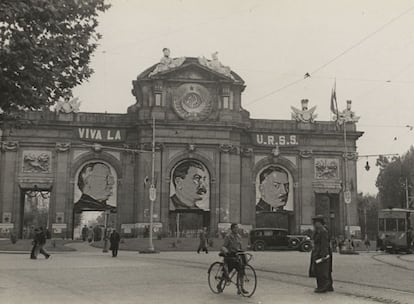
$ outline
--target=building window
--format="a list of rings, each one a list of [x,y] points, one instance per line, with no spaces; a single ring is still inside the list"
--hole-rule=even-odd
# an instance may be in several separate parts
[[[230,109],[230,101],[229,96],[223,96],[223,109]]]
[[[162,97],[161,93],[155,93],[155,106],[162,106],[162,100],[161,96]]]

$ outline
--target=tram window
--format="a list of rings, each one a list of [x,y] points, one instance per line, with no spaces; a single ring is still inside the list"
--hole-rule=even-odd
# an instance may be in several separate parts
[[[379,230],[381,231],[385,231],[385,219],[379,219]]]
[[[386,219],[386,231],[397,231],[397,219]]]
[[[398,231],[401,232],[405,232],[406,230],[406,226],[405,219],[398,219]]]

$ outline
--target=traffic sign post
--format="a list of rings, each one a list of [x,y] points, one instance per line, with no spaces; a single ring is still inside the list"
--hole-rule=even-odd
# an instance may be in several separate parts
[[[153,203],[156,199],[156,189],[154,185],[151,185],[149,191],[149,198]]]
[[[348,190],[347,189],[344,193],[344,201],[346,204],[350,204],[352,200],[351,197],[351,192]]]

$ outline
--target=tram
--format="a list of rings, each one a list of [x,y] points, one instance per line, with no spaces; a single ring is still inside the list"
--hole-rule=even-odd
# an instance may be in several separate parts
[[[378,231],[379,237],[378,242],[381,243],[377,245],[381,250],[392,253],[405,251],[406,252],[411,252],[413,239],[414,217],[414,210],[406,209],[391,208],[389,209],[383,209],[378,211]]]

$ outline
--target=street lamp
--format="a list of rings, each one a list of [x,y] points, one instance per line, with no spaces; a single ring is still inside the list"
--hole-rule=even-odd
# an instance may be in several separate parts
[[[155,176],[155,118],[153,115],[152,120],[152,152],[151,150],[152,156],[151,177],[151,183],[149,191],[150,205],[150,217],[149,238],[149,246],[147,250],[140,251],[140,253],[157,253],[157,252],[154,247],[153,242],[153,219],[154,205],[156,198]]]
[[[108,252],[108,238],[107,234],[108,226],[108,222],[110,211],[108,208],[107,210],[105,210],[104,228],[104,239],[103,252],[106,253]]]

